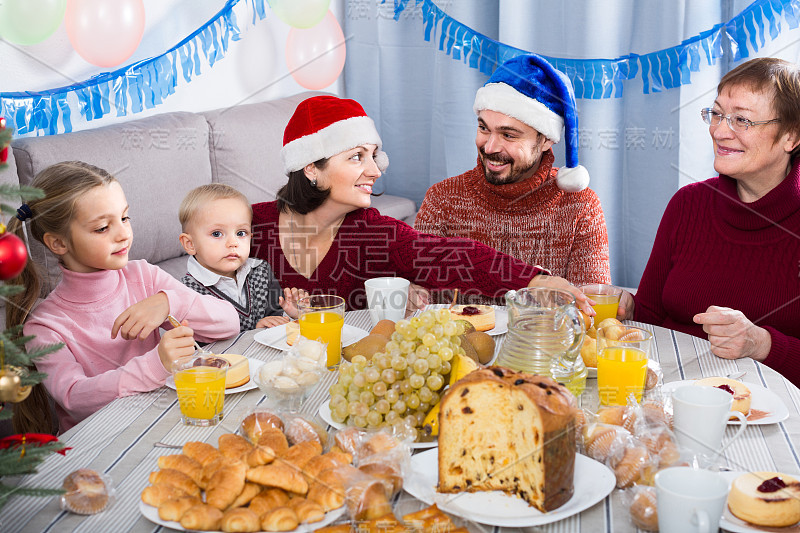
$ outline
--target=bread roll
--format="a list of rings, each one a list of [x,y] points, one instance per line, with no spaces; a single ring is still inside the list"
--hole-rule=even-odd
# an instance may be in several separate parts
[[[164,483],[172,485],[180,489],[189,495],[199,498],[201,493],[200,488],[189,476],[180,471],[173,469],[163,469],[151,473],[148,481],[152,484]]]
[[[225,512],[221,519],[221,527],[223,532],[230,533],[247,533],[260,531],[260,517],[254,512],[248,508],[241,508],[230,509]]]
[[[291,531],[297,528],[300,523],[299,518],[293,509],[286,507],[280,507],[267,512],[261,519],[261,526],[266,531]]]
[[[200,482],[202,473],[202,465],[197,461],[183,454],[176,454],[172,455],[166,455],[159,457],[158,462],[159,469],[173,469],[178,470],[189,476],[196,483],[200,486]]]
[[[169,500],[162,503],[158,508],[159,517],[163,520],[180,522],[180,520],[188,509],[196,505],[202,505],[203,503],[201,499],[191,496],[185,496],[175,499]]]
[[[194,530],[199,530],[208,531],[219,530],[221,526],[221,520],[223,515],[222,511],[209,505],[202,504],[191,507],[187,510],[181,518],[180,523],[185,529]]]

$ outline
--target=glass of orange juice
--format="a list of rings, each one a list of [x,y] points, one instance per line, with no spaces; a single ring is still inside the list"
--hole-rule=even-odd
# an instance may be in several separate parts
[[[598,354],[597,373],[599,397],[601,405],[626,405],[629,394],[634,394],[637,402],[641,401],[646,378],[648,357],[650,353],[652,342],[652,334],[644,329],[622,325],[616,325],[597,329],[597,348]]]
[[[341,357],[341,334],[344,323],[345,300],[341,297],[332,295],[318,295],[303,297],[298,303],[300,335],[307,339],[320,341],[327,344],[327,366],[330,371],[338,367]]]
[[[602,284],[590,284],[579,287],[584,294],[595,302],[593,308],[596,314],[594,321],[595,326],[599,325],[602,321],[608,318],[616,318],[622,292],[622,289],[612,285]]]
[[[225,390],[226,375],[229,364],[227,360],[208,354],[196,354],[177,359],[173,364],[173,375],[181,413],[184,424],[198,426],[213,426],[222,420]]]

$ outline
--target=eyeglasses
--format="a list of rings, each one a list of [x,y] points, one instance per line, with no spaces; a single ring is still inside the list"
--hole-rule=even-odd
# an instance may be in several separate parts
[[[704,122],[712,126],[716,126],[720,124],[723,118],[726,119],[728,126],[732,131],[739,132],[747,131],[748,127],[768,124],[781,121],[779,118],[763,121],[752,121],[739,115],[725,115],[711,108],[705,108],[701,110],[701,116]]]

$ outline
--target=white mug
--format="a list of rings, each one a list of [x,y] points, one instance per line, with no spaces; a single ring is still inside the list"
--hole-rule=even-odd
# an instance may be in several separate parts
[[[406,310],[410,281],[403,278],[395,277],[379,277],[365,281],[367,301],[373,326],[380,320],[387,319],[396,322],[404,318]]]
[[[674,390],[672,396],[674,423],[674,431],[679,445],[688,449],[695,453],[710,456],[721,454],[734,440],[740,436],[746,427],[747,423],[746,417],[738,411],[731,411],[733,396],[729,393],[717,387],[685,385]],[[725,445],[721,447],[722,439],[730,417],[736,417],[741,424],[737,432]]]
[[[729,489],[728,482],[715,472],[687,467],[672,467],[659,471],[655,477],[659,533],[714,533],[718,531],[720,518],[725,506]]]

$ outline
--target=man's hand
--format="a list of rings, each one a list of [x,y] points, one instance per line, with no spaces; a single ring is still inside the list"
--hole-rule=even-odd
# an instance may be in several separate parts
[[[724,307],[710,306],[705,313],[696,314],[693,318],[694,322],[703,325],[703,329],[708,335],[708,339],[711,344],[711,350],[716,356],[726,359],[736,359],[748,357],[758,361],[763,361],[768,355],[771,349],[771,336],[768,331],[755,325],[740,311]]]
[[[268,316],[259,320],[255,327],[260,328],[264,327],[269,328],[285,324],[291,321],[291,319],[287,317],[283,316]]]
[[[565,290],[571,293],[575,298],[579,309],[589,316],[595,316],[595,312],[592,307],[595,302],[590,299],[578,288],[569,283],[566,279],[557,276],[537,275],[529,282],[528,287],[552,288]]]
[[[278,298],[280,305],[286,314],[293,319],[298,319],[298,304],[299,300],[309,295],[305,290],[294,288],[284,288],[284,296]],[[279,324],[277,323],[265,327],[271,327]],[[264,319],[258,322],[260,324]],[[255,327],[262,327],[258,325]]]
[[[185,319],[180,326],[165,332],[160,341],[158,347],[158,353],[163,366],[167,370],[172,372],[172,365],[174,361],[181,357],[194,354],[195,348],[193,334],[193,330],[188,327],[188,323]]]
[[[130,306],[117,317],[112,327],[111,338],[116,338],[118,332],[126,341],[135,339],[144,340],[166,320],[169,313],[169,302],[165,293],[159,291],[158,293]]]

